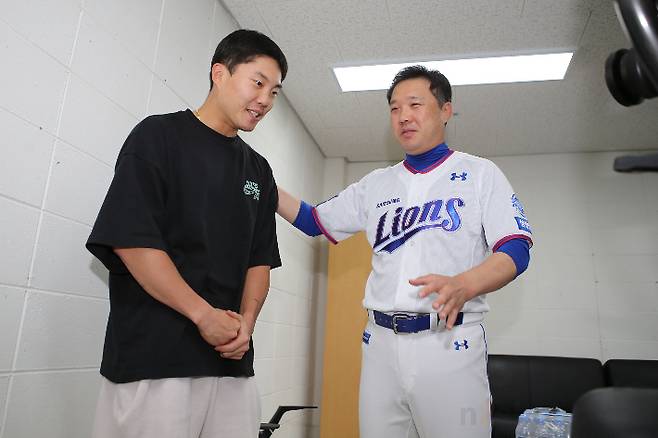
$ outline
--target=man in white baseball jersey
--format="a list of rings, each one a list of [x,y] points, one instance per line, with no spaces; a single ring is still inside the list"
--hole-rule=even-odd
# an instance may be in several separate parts
[[[366,287],[364,305],[370,317],[364,334],[359,406],[361,438],[456,437],[481,438],[490,436],[490,395],[486,367],[486,343],[482,315],[489,310],[484,295],[505,286],[528,267],[531,230],[520,202],[504,175],[491,161],[449,149],[444,142],[445,126],[452,115],[451,88],[447,78],[437,71],[414,66],[400,70],[388,91],[392,130],[406,154],[405,160],[391,167],[375,170],[324,203],[312,207],[279,189],[279,214],[309,235],[324,234],[333,244],[363,229],[373,249],[372,268]]]

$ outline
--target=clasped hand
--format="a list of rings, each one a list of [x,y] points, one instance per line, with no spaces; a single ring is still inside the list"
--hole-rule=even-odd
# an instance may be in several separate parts
[[[223,358],[240,360],[249,348],[249,343],[251,334],[247,323],[242,315],[232,311],[213,308],[205,313],[197,325],[200,333],[204,340],[213,346]]]

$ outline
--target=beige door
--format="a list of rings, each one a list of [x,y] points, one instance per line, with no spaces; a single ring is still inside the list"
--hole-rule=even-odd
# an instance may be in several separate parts
[[[336,245],[331,245],[329,249],[327,297],[321,414],[321,438],[358,438],[358,392],[361,362],[361,341],[367,318],[362,303],[366,281],[371,269],[372,251],[366,239],[365,233],[360,233]]]

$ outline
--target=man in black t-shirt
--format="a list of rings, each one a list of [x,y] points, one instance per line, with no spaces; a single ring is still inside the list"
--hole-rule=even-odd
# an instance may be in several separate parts
[[[271,269],[280,266],[274,215],[278,201],[276,186],[269,163],[238,137],[238,131],[252,131],[272,107],[287,72],[287,60],[277,45],[266,36],[255,31],[239,30],[221,40],[211,61],[209,96],[199,109],[149,117],[138,124],[128,136],[117,159],[115,175],[87,243],[87,247],[109,270],[110,311],[101,366],[102,382],[93,434],[95,438],[124,437],[156,438],[257,437],[260,419],[260,401],[254,380],[252,335],[257,317],[268,293]]]

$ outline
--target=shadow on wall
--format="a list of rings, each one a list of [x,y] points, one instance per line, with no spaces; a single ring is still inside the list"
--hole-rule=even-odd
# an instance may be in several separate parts
[[[104,265],[97,259],[93,258],[90,262],[88,267],[93,273],[95,275],[109,288],[109,283],[108,272]]]

